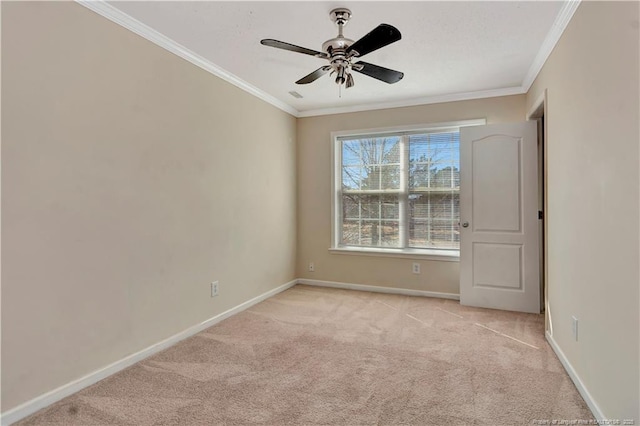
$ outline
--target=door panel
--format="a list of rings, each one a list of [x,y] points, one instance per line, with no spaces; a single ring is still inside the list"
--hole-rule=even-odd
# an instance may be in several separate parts
[[[521,232],[520,222],[521,213],[520,208],[520,148],[521,142],[519,138],[499,135],[472,141],[473,198],[472,221],[474,231],[488,231]],[[500,167],[496,167],[496,161],[500,161]]]
[[[461,128],[461,187],[460,206],[461,222],[460,287],[461,303],[466,305],[526,312],[540,313],[538,217],[537,191],[538,189],[536,122],[525,122]]]
[[[474,287],[483,287],[522,290],[522,245],[514,244],[473,243],[473,251]]]

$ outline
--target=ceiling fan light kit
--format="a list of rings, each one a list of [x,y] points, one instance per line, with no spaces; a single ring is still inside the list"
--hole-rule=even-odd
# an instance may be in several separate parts
[[[388,24],[381,24],[356,42],[343,36],[343,29],[350,19],[352,15],[350,10],[345,8],[335,8],[330,13],[330,18],[338,27],[338,36],[323,43],[321,52],[272,39],[264,39],[260,41],[263,45],[305,54],[328,60],[329,64],[321,67],[297,81],[296,84],[309,84],[329,72],[335,76],[335,82],[341,88],[343,84],[347,89],[354,86],[354,81],[351,70],[390,84],[400,81],[404,77],[404,73],[361,61],[353,62],[355,58],[359,58],[365,55],[397,41],[401,39],[401,33],[394,27]]]

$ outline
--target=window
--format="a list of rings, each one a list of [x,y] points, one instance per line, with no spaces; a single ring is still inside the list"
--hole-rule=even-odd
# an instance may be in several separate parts
[[[334,135],[335,174],[334,179],[334,249],[356,251],[391,252],[458,256],[459,248],[460,145],[459,124],[411,130],[367,132],[352,134]],[[485,124],[475,121],[464,124]]]

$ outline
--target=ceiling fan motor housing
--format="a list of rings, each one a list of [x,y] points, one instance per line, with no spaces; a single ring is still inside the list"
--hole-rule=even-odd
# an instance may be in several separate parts
[[[329,40],[323,43],[322,48],[323,51],[328,53],[332,57],[340,55],[346,58],[346,49],[355,42],[352,40],[340,36]]]

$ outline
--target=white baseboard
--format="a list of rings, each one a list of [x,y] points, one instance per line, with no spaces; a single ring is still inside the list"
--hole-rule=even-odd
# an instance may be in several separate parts
[[[185,330],[138,352],[128,356],[105,367],[26,402],[0,415],[0,424],[3,426],[12,424],[58,401],[83,389],[136,363],[173,345],[180,341],[192,336],[203,330],[212,326],[231,316],[243,311],[260,302],[297,284],[297,279],[273,289]]]
[[[385,287],[368,285],[357,284],[338,282],[307,279],[298,279],[296,283],[314,286],[327,287],[363,291],[412,296],[416,296],[440,298],[459,300],[460,298],[459,294],[436,292],[398,288]]]
[[[582,397],[585,401],[594,416],[599,422],[603,422],[607,419],[591,395],[562,351],[549,332],[545,332],[546,338],[555,353],[576,387]]]
[[[128,367],[183,340],[196,334],[201,331],[214,325],[231,316],[243,311],[260,302],[298,284],[354,290],[413,296],[433,297],[459,300],[459,294],[424,291],[338,282],[307,279],[297,279],[275,288],[179,333],[138,352],[126,357],[103,368],[28,401],[0,415],[0,424],[3,426],[12,424],[56,402]],[[606,418],[566,357],[551,335],[547,331],[546,338],[552,348],[596,419],[603,422]]]
[[[231,316],[243,311],[260,302],[298,284],[354,290],[413,296],[433,297],[459,300],[459,294],[434,292],[356,284],[306,279],[297,279],[275,288],[211,318],[205,321],[131,355],[35,398],[5,412],[0,415],[0,424],[3,426],[12,424],[56,402],[104,379],[136,363],[208,328]]]

